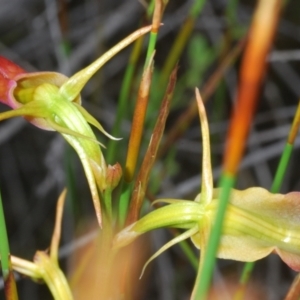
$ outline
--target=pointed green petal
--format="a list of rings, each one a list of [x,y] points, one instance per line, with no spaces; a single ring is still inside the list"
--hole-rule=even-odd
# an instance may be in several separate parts
[[[180,201],[180,202],[165,206],[151,212],[133,224],[127,227],[116,235],[114,242],[114,248],[122,247],[132,242],[136,238],[140,235],[151,230],[163,227],[167,227],[184,228],[189,229],[199,224],[199,223],[203,217],[204,211],[203,207],[199,203],[192,201]]]
[[[202,170],[201,196],[200,202],[204,204],[208,204],[212,200],[213,188],[213,182],[210,153],[210,147],[209,130],[207,118],[204,105],[198,89],[196,88],[195,93],[196,91],[196,98],[198,106],[199,114],[200,117],[203,146]]]
[[[53,129],[62,134],[65,134],[73,136],[79,138],[86,139],[90,141],[100,145],[104,147],[96,138],[90,137],[87,136],[79,133],[66,127],[64,127],[58,124],[50,119],[48,119],[46,120],[49,125],[49,127],[53,128]]]
[[[49,116],[49,112],[45,109],[45,103],[41,101],[36,101],[27,104],[17,109],[11,110],[0,114],[0,121],[14,117],[21,116],[39,118],[44,118]]]
[[[156,252],[148,259],[143,268],[140,276],[140,280],[143,275],[145,270],[149,263],[165,251],[174,245],[192,236],[198,232],[199,230],[198,226],[194,226],[194,227],[184,232],[173,239],[167,243]]]
[[[74,104],[81,113],[88,123],[92,124],[94,126],[105,135],[109,138],[113,140],[120,140],[123,138],[116,138],[111,135],[104,130],[104,129],[98,121],[83,108],[82,106],[75,103]]]
[[[61,95],[67,100],[72,101],[79,95],[81,91],[88,81],[103,65],[120,51],[124,48],[143,35],[150,31],[152,26],[147,26],[136,31],[124,39],[104,54],[89,66],[75,74],[66,82],[61,86],[60,91]]]

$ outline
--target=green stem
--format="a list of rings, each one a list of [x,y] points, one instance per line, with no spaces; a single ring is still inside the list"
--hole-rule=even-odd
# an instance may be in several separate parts
[[[199,268],[193,292],[192,299],[195,300],[202,300],[206,299],[207,294],[213,271],[218,247],[222,231],[222,227],[227,205],[229,200],[230,192],[234,185],[235,181],[235,177],[229,174],[223,173],[220,184],[221,189],[222,189],[217,210],[215,221],[212,230],[210,234],[206,251],[204,257],[201,257],[200,262],[201,268]]]
[[[0,247],[1,263],[2,271],[4,279],[4,281],[7,277],[9,273],[9,247],[7,233],[5,220],[3,207],[1,195],[0,196]]]
[[[119,204],[119,222],[120,228],[123,228],[127,215],[129,205],[129,201],[131,192],[131,184],[126,182],[123,180],[121,184],[121,189],[122,191]]]
[[[147,18],[150,19],[154,11],[155,4],[155,0],[151,0],[150,4],[148,5],[147,12]]]
[[[4,283],[5,289],[5,293],[6,299],[13,300],[17,300],[18,298],[15,281],[14,278],[11,266],[9,246],[7,232],[5,219],[3,207],[1,193],[0,195],[0,251],[1,265]]]
[[[250,262],[246,263],[244,267],[242,276],[241,277],[240,282],[241,284],[245,284],[247,283],[249,279],[255,264],[255,262]]]
[[[193,5],[190,10],[190,16],[193,18],[197,18],[197,17],[202,10],[203,7],[206,1],[207,0],[195,0],[194,4]]]
[[[157,38],[157,32],[151,32],[150,35],[147,51],[146,59],[145,61],[144,70],[148,65],[150,60],[153,53],[155,49]]]
[[[226,15],[231,25],[232,25],[236,24],[237,14],[237,9],[239,2],[239,0],[230,0],[227,7],[226,11]]]
[[[191,247],[189,243],[185,240],[179,243],[179,245],[186,256],[194,269],[197,271],[199,263],[199,261]]]
[[[107,188],[104,193],[104,201],[105,209],[105,213],[108,219],[108,220],[112,221],[112,190],[111,188]]]
[[[189,15],[182,26],[172,46],[162,70],[160,77],[160,85],[163,86],[165,85],[171,72],[173,69],[184,49],[184,48],[189,40],[191,34],[194,27],[195,21],[198,16],[202,10],[203,5],[205,4],[205,0],[195,0],[195,1],[189,11]]]
[[[293,150],[293,145],[288,143],[287,143],[284,148],[275,176],[271,189],[271,192],[276,193],[278,193],[282,184],[285,172]]]

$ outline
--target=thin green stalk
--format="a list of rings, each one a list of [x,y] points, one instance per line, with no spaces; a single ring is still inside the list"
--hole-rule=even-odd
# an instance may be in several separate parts
[[[157,32],[153,32],[151,31],[148,45],[146,58],[145,62],[144,69],[147,67],[153,53],[155,49],[157,38]]]
[[[147,53],[145,62],[144,67],[144,69],[146,69],[152,56],[155,49],[157,39],[157,35],[159,30],[160,24],[165,6],[167,5],[168,1],[156,0],[151,3],[147,13],[149,18],[149,13],[152,12],[152,27],[148,44]]]
[[[284,177],[287,167],[289,161],[293,150],[293,146],[294,145],[287,143],[284,148],[275,176],[273,183],[271,187],[271,192],[276,193],[278,193],[281,187]]]
[[[202,265],[197,276],[192,296],[192,300],[202,300],[206,299],[207,293],[211,279],[216,257],[218,246],[220,239],[222,230],[222,226],[225,215],[227,205],[229,200],[230,192],[234,185],[235,181],[235,177],[226,173],[221,176],[220,186],[222,190],[220,197],[219,202],[214,224],[209,238],[205,256],[201,257]]]
[[[163,86],[165,86],[170,74],[178,60],[183,50],[189,39],[195,23],[197,17],[199,16],[206,1],[204,0],[195,0],[195,1],[190,10],[189,15],[186,20],[177,36],[175,41],[171,48],[171,50],[164,65],[161,73],[159,82]]]
[[[0,192],[0,251],[1,265],[4,283],[5,291],[5,295],[7,300],[17,300],[18,298],[16,286],[12,269],[11,267],[10,254],[8,239],[7,233],[4,213],[1,194]]]
[[[150,4],[148,5],[147,12],[147,18],[150,19],[153,13],[155,5],[155,0],[151,0]]]
[[[189,243],[185,240],[179,243],[179,245],[190,263],[191,263],[192,267],[197,271],[199,263],[199,259],[196,256]]]
[[[127,215],[131,193],[131,184],[126,182],[123,180],[122,179],[121,188],[121,193],[119,205],[119,223],[121,229],[124,226]]]
[[[195,0],[194,4],[193,5],[190,10],[190,16],[193,18],[197,18],[200,12],[201,12],[204,5],[206,1],[207,0]]]
[[[230,0],[227,6],[226,13],[228,19],[231,24],[232,25],[236,24],[237,15],[237,9],[239,2],[239,0]]]
[[[4,281],[7,277],[9,273],[9,255],[10,255],[8,239],[7,234],[6,226],[3,208],[1,194],[0,197],[0,247],[1,263],[2,271],[4,279]]]
[[[112,189],[109,188],[105,190],[104,195],[104,196],[105,213],[107,217],[111,222],[112,218]]]

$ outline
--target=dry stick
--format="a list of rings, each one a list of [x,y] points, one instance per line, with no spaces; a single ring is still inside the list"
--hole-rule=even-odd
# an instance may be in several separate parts
[[[125,164],[124,179],[122,183],[122,194],[120,198],[119,209],[119,225],[123,226],[126,219],[131,189],[131,182],[134,176],[141,144],[145,118],[147,109],[153,69],[153,62],[154,52],[149,61],[147,66],[144,70],[143,76],[139,88],[138,95],[135,107],[128,147],[126,160]],[[121,268],[121,281],[119,284],[119,292],[122,296],[123,300],[129,298],[130,288],[129,289],[127,278],[131,278],[128,276],[130,259],[129,257],[128,260]]]
[[[139,152],[141,143],[144,125],[145,118],[148,104],[149,95],[151,82],[153,69],[153,54],[148,65],[144,72],[140,86],[132,123],[132,127],[131,129],[127,156],[126,161],[124,178],[126,182],[131,182],[135,171]]]
[[[189,127],[191,123],[198,113],[197,103],[195,98],[191,99],[189,107],[182,113],[178,120],[167,135],[166,139],[161,148],[158,155],[159,157],[165,154],[170,147],[185,131]],[[245,44],[246,38],[242,38],[238,43],[228,54],[220,64],[217,69],[209,79],[202,90],[201,94],[204,102],[211,96],[222,77],[227,70],[233,63],[237,58],[243,49]]]
[[[126,225],[130,224],[138,219],[143,199],[145,194],[150,172],[155,161],[156,155],[161,138],[164,130],[166,119],[168,115],[170,104],[175,86],[176,80],[177,70],[177,66],[172,73],[170,77],[169,83],[159,113],[158,119],[153,132],[151,140],[140,169],[136,179],[133,193],[130,205],[128,216],[126,220]],[[129,267],[133,258],[129,253],[131,252],[131,248],[124,249],[128,254],[126,262],[124,262],[122,271],[121,281],[119,284],[120,288],[120,292],[124,299],[129,299],[128,295],[130,288],[128,288],[128,278],[130,278],[129,272],[131,271]]]
[[[167,117],[169,113],[171,98],[172,100],[173,92],[175,87],[177,75],[177,65],[171,74],[165,95],[160,109],[158,118],[155,126],[153,132],[150,142],[135,183],[130,205],[128,217],[126,221],[126,226],[136,221],[139,217],[140,212],[149,179],[150,172],[154,164],[159,146],[164,130]]]

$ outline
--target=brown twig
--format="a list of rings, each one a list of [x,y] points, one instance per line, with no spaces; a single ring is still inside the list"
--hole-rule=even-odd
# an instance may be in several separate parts
[[[136,167],[142,137],[144,124],[148,103],[149,94],[152,76],[153,66],[153,60],[154,52],[149,62],[146,68],[145,68],[139,90],[134,113],[131,130],[126,161],[125,167],[124,178],[126,182],[130,182],[133,178]]]
[[[128,225],[134,222],[138,219],[142,203],[145,195],[150,173],[156,158],[157,153],[164,130],[167,117],[169,113],[170,104],[175,86],[176,82],[177,70],[177,65],[172,73],[170,77],[168,86],[160,109],[158,118],[147,150],[135,183],[131,201],[130,206],[128,217],[125,223]]]

